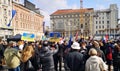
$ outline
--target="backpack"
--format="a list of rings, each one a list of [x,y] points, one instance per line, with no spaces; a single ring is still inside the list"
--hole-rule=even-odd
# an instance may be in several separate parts
[[[20,54],[18,50],[14,48],[7,48],[4,53],[5,61],[6,61],[6,65],[10,68],[15,68],[19,66],[20,64],[20,58],[19,60]]]
[[[107,58],[108,60],[112,60],[112,51],[111,47],[108,47],[108,51],[109,51],[107,54]]]

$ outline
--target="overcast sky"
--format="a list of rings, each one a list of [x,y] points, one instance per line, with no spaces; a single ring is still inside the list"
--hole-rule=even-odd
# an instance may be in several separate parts
[[[36,4],[37,7],[41,9],[42,14],[45,16],[44,20],[46,23],[46,25],[49,25],[50,23],[50,19],[49,15],[51,15],[51,14],[59,9],[76,9],[80,8],[80,0],[28,0],[30,1],[35,4]],[[94,8],[96,10],[105,9],[109,8],[109,5],[112,4],[117,4],[119,11],[119,18],[120,16],[120,0],[83,0],[83,8]]]

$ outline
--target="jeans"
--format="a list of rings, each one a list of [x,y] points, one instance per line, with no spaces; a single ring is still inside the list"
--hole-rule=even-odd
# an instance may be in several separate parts
[[[8,69],[8,71],[20,71],[20,67],[19,66],[17,67],[12,69]]]

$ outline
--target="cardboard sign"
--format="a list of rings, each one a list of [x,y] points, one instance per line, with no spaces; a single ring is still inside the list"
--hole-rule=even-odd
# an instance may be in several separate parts
[[[21,40],[33,42],[35,41],[35,35],[33,34],[27,33],[23,33],[22,38],[21,36]]]

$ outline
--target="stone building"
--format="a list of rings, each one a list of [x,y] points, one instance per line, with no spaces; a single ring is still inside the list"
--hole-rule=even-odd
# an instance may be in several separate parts
[[[95,17],[94,18],[94,33],[96,36],[100,36],[109,35],[111,37],[115,37],[113,36],[117,35],[117,31],[118,31],[117,27],[118,23],[118,8],[116,4],[111,4],[109,8],[107,9],[99,10],[95,10],[94,14],[98,15]]]
[[[92,35],[93,33],[93,29],[92,25],[93,21],[93,12],[94,12],[93,8],[86,8],[84,9],[68,9],[58,10],[54,12],[54,13],[50,15],[51,25],[50,23],[51,27],[51,30],[54,32],[59,32],[63,35],[61,36],[68,37],[71,35],[72,35],[74,36],[78,31],[79,37],[80,35],[87,36]]]
[[[44,16],[42,15],[37,11],[36,12],[36,8],[34,6],[34,10],[32,10],[26,7],[26,5],[22,5],[15,2],[13,2],[13,9],[16,10],[16,14],[12,22],[13,29],[14,31],[14,35],[17,34],[30,33],[35,35],[37,37],[35,38],[40,38],[43,34],[43,20]],[[33,3],[31,6],[34,5]]]
[[[13,33],[12,32],[13,28],[8,26],[7,26],[10,22],[12,18],[12,0],[0,0],[0,37],[3,37],[5,40],[8,36],[9,38]]]

